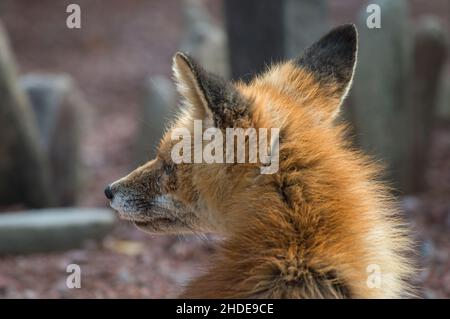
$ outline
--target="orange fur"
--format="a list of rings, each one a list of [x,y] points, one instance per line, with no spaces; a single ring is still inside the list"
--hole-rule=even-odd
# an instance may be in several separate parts
[[[343,73],[348,83],[341,83],[331,77],[321,78],[308,69],[290,62],[274,66],[249,84],[237,83],[216,92],[227,94],[236,90],[242,99],[237,99],[237,109],[225,109],[227,120],[234,114],[241,114],[233,120],[233,127],[250,128],[280,128],[280,149],[279,172],[271,175],[260,175],[259,163],[233,164],[173,164],[171,157],[171,149],[175,143],[171,138],[172,128],[183,127],[193,131],[193,119],[204,119],[211,125],[215,124],[211,114],[219,111],[207,108],[212,99],[205,92],[205,87],[214,91],[215,81],[202,86],[201,78],[207,76],[183,55],[176,55],[174,65],[175,75],[185,103],[184,110],[162,139],[157,158],[112,185],[112,191],[127,199],[114,204],[125,212],[123,217],[132,220],[143,230],[162,233],[194,231],[219,233],[225,238],[219,245],[217,252],[210,260],[210,266],[206,273],[188,284],[182,296],[193,298],[393,298],[409,296],[412,291],[406,281],[414,271],[409,258],[411,244],[407,229],[399,217],[395,202],[388,189],[379,179],[380,168],[364,155],[353,149],[345,139],[345,126],[333,123],[341,103],[351,83],[350,73]],[[378,267],[381,272],[380,287],[372,287],[368,283],[371,265]],[[355,36],[348,26],[342,31]],[[144,206],[154,200],[156,206]],[[242,100],[249,107],[243,111]]]
[[[393,199],[384,185],[377,181],[379,168],[363,155],[352,149],[344,139],[345,126],[332,126],[326,121],[321,123],[316,114],[310,111],[312,106],[325,109],[330,103],[329,98],[323,98],[317,84],[309,74],[285,65],[281,77],[297,79],[289,87],[299,88],[305,97],[301,103],[283,93],[290,88],[278,86],[261,78],[248,85],[240,83],[238,87],[242,94],[252,100],[252,126],[257,127],[283,127],[280,154],[280,173],[276,175],[263,175],[256,177],[245,169],[237,167],[235,176],[225,171],[229,169],[219,165],[202,168],[195,172],[198,189],[210,206],[223,214],[216,223],[221,225],[221,231],[228,239],[223,243],[208,272],[189,285],[184,297],[234,298],[259,297],[292,298],[321,297],[323,293],[313,286],[294,285],[298,281],[306,281],[309,269],[322,273],[335,272],[337,278],[348,286],[354,298],[388,298],[406,296],[410,290],[404,280],[411,274],[412,268],[406,256],[411,246],[405,229],[397,214],[397,210]],[[367,287],[368,272],[367,267],[372,264],[379,265],[382,273],[382,285],[379,289]]]

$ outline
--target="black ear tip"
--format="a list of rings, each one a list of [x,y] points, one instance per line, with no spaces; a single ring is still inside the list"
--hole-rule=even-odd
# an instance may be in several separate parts
[[[349,24],[344,24],[336,28],[337,29],[341,29],[341,30],[349,33],[354,34],[356,35],[357,31],[356,25],[352,23],[347,23]]]
[[[355,41],[357,40],[358,36],[358,32],[357,28],[355,24],[346,24],[345,27],[346,33],[351,37],[355,39]]]
[[[299,66],[305,68],[316,74],[320,81],[328,82],[331,78],[335,82],[340,83],[343,88],[347,87],[348,83],[351,79],[356,61],[358,36],[355,24],[344,24],[333,29],[310,47],[304,51],[302,55],[294,61]]]
[[[358,34],[356,26],[353,24],[344,24],[330,31],[324,38],[333,38],[337,40],[344,40],[347,42],[353,43],[357,43]]]
[[[350,35],[355,35],[356,37],[357,31],[356,25],[352,23],[347,23],[349,24],[344,24],[337,27],[333,29],[330,33],[344,33]]]

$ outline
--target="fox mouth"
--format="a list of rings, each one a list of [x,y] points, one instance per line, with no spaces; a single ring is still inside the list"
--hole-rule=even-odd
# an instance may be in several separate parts
[[[166,217],[155,217],[148,221],[132,221],[135,226],[140,230],[147,233],[154,234],[170,233],[178,223],[177,224],[177,220]]]
[[[138,226],[147,226],[152,223],[154,222],[158,222],[169,223],[173,222],[173,220],[169,218],[163,217],[159,217],[161,218],[155,218],[150,221],[136,221],[132,220],[133,223]]]
[[[152,209],[148,211],[142,212],[128,212],[118,211],[120,219],[130,221],[136,224],[141,224],[143,225],[156,222],[172,222],[175,220],[170,217],[171,213],[168,209],[159,207],[152,207]]]
[[[152,212],[146,212],[145,215],[142,213],[137,213],[133,214],[127,213],[123,213],[119,212],[119,218],[123,220],[129,221],[140,230],[145,232],[154,234],[161,233],[170,229],[174,227],[177,223],[176,219],[170,217],[170,212],[167,211],[167,209],[152,209]],[[161,214],[165,211],[164,215]]]
[[[166,224],[166,225],[176,222],[173,219],[165,217],[156,217],[146,221],[141,221],[131,220],[136,226],[141,227],[146,227],[157,224]]]
[[[140,223],[150,223],[164,220],[165,222],[174,221],[172,217],[175,213],[176,206],[173,202],[168,200],[166,196],[162,196],[150,199],[147,199],[131,194],[124,195],[119,193],[114,196],[110,203],[110,206],[117,211],[120,219]]]
[[[177,229],[189,232],[193,226],[189,226],[195,218],[195,214],[187,207],[180,202],[167,195],[158,196],[149,200],[135,196],[124,196],[120,194],[116,194],[110,205],[113,209],[117,211],[120,219],[129,221],[135,225],[138,229],[148,233],[158,234],[159,233],[175,233]]]

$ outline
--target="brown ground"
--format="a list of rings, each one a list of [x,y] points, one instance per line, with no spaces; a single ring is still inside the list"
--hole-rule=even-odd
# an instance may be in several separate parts
[[[107,206],[102,191],[105,184],[123,175],[132,168],[135,133],[139,123],[137,118],[143,80],[148,75],[170,75],[171,55],[176,51],[182,29],[179,1],[141,0],[75,1],[82,7],[82,30],[70,30],[65,27],[67,1],[49,1],[2,0],[0,4],[0,17],[6,25],[22,73],[35,71],[66,72],[73,76],[91,105],[86,120],[84,159],[90,175],[81,199],[81,206]],[[122,222],[102,243],[89,243],[84,248],[61,253],[0,257],[0,297],[23,298],[81,298],[112,298],[116,297],[133,298],[175,296],[184,282],[197,273],[213,249],[210,244],[194,238],[181,238],[148,236]],[[437,127],[434,132],[430,164],[427,173],[427,192],[417,197],[410,197],[403,200],[405,209],[418,234],[418,249],[423,270],[416,280],[425,297],[450,298],[450,243],[448,234],[450,227],[450,125]],[[349,21],[360,4],[356,0],[332,1],[333,22]],[[82,269],[82,288],[69,290],[65,285],[65,267],[71,263],[78,263]],[[414,17],[424,10],[450,16],[450,10],[445,11],[446,1],[436,0],[437,5],[423,5],[423,1],[415,0]],[[216,17],[220,18],[220,0],[215,0],[209,5]]]

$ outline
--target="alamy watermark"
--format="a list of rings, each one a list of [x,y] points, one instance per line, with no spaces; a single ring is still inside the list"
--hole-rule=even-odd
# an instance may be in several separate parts
[[[174,163],[205,163],[209,164],[214,163],[261,163],[260,170],[261,174],[273,174],[277,172],[279,168],[279,128],[258,128],[249,128],[245,129],[241,128],[225,128],[225,138],[222,130],[214,127],[203,130],[202,120],[194,120],[194,134],[192,135],[190,130],[186,128],[175,128],[172,132],[171,137],[172,141],[178,141],[173,147],[171,151],[171,157]]]
[[[370,14],[369,15],[366,20],[366,26],[370,29],[374,29],[374,28],[378,29],[381,28],[381,9],[379,5],[377,4],[369,4],[366,9],[366,12]]]
[[[69,4],[66,8],[66,13],[70,13],[69,14],[66,19],[66,24],[67,28],[72,29],[80,29],[81,27],[81,9],[79,5],[77,4]]]
[[[77,264],[68,264],[66,268],[66,272],[70,274],[66,277],[66,284],[67,288],[72,289],[77,288],[81,288],[81,269],[79,265]]]
[[[369,264],[366,269],[366,271],[368,275],[366,282],[368,288],[372,289],[377,288],[381,288],[382,281],[381,268],[378,264]]]
[[[66,24],[67,28],[72,29],[81,29],[81,9],[80,5],[74,3],[70,4],[66,7],[66,13],[70,13],[69,14],[66,19]],[[366,26],[370,29],[377,29],[381,28],[381,9],[380,5],[376,4],[370,4],[366,7],[366,11],[368,14],[366,21]]]

